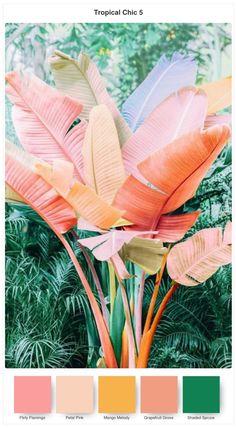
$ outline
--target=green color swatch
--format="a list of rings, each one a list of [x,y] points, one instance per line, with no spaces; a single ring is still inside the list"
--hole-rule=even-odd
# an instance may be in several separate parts
[[[183,413],[220,413],[220,376],[183,376]]]

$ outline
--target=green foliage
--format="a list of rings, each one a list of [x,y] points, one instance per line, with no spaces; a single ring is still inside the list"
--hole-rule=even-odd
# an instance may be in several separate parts
[[[93,358],[97,361],[100,346],[96,329],[86,295],[68,255],[54,235],[42,221],[37,222],[36,215],[29,207],[24,207],[20,214],[19,203],[16,209],[7,205],[6,210],[6,363],[7,367],[42,367],[83,367],[87,365],[94,365]],[[76,250],[77,255],[86,272],[86,266],[82,255]],[[89,338],[86,336],[89,331]]]

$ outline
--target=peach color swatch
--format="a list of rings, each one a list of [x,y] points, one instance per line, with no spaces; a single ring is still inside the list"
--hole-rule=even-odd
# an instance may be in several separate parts
[[[178,382],[176,376],[141,376],[141,413],[178,413]]]
[[[105,413],[122,414],[135,413],[136,409],[136,381],[134,376],[99,376],[98,383],[98,403],[99,413]]]
[[[93,376],[58,376],[56,379],[56,412],[66,414],[75,413],[88,414],[93,412],[94,406]]]
[[[14,413],[37,414],[43,414],[51,412],[51,376],[14,376]]]

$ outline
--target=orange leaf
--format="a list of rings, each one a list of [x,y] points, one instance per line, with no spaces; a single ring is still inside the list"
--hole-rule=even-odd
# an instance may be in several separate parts
[[[125,210],[125,218],[133,223],[141,230],[147,230],[151,229],[158,219],[165,201],[166,201],[166,195],[159,192],[151,188],[140,182],[133,176],[129,176],[119,190],[115,198],[114,202],[114,206],[121,210],[121,209]]]
[[[104,229],[110,228],[122,216],[123,212],[111,206],[100,197],[90,188],[76,181],[72,181],[73,171],[73,166],[70,162],[56,160],[52,166],[45,163],[36,162],[35,164],[38,174],[42,176],[50,185],[54,187],[57,192],[73,207],[77,214],[85,219],[90,223]]]
[[[94,191],[83,185],[78,182],[75,182],[66,198],[66,199],[74,208],[78,213],[88,221],[93,224],[103,229],[109,229],[124,213],[124,211],[121,211],[109,205],[98,196]]]

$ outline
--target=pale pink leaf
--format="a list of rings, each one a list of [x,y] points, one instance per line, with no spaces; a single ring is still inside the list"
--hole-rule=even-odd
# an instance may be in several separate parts
[[[190,132],[195,129],[199,129],[203,128],[205,118],[207,109],[207,98],[204,92],[192,87],[188,87],[180,90],[170,96],[154,109],[137,131],[134,133],[123,147],[122,152],[125,168],[127,174],[132,174],[140,179],[140,174],[137,170],[137,164],[145,159],[154,152],[181,136]]]
[[[169,275],[176,282],[188,286],[193,286],[201,283],[205,281],[210,277],[222,266],[229,264],[231,261],[231,247],[223,237],[222,228],[210,228],[201,230],[184,242],[175,245],[171,250],[168,256],[167,263],[167,267]],[[230,225],[226,229],[226,237],[228,237]]]

